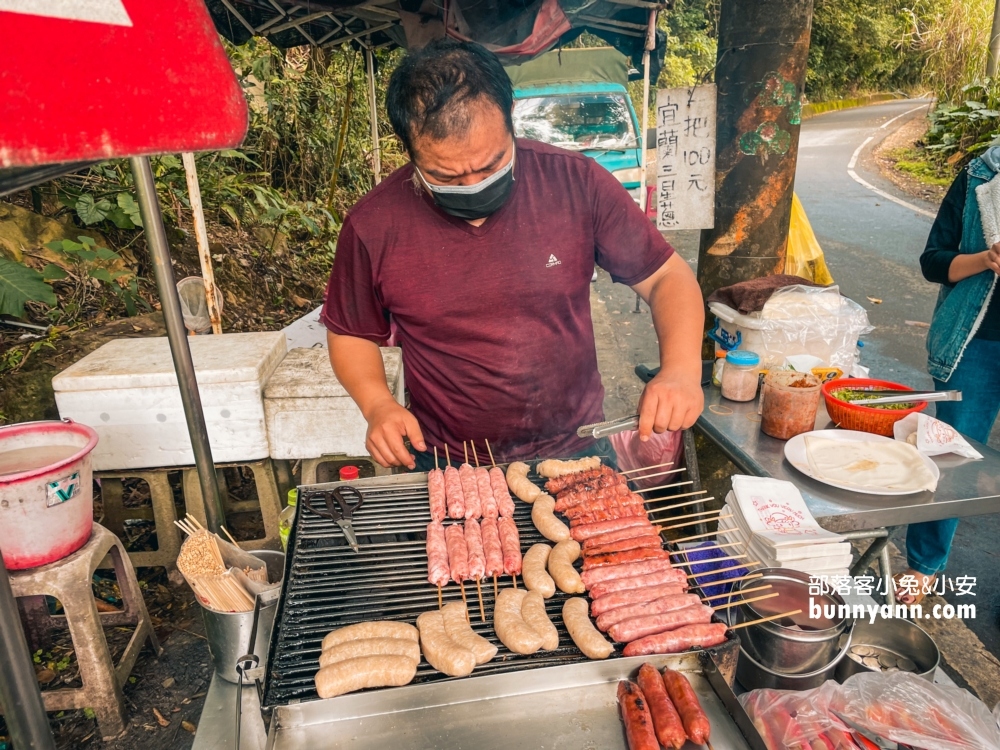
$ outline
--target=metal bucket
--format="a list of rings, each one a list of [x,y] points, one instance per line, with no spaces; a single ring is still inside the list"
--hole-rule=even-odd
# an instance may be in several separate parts
[[[914,662],[917,668],[916,675],[928,681],[933,680],[933,675],[940,661],[940,652],[933,640],[924,630],[914,623],[903,619],[878,617],[873,624],[868,620],[859,620],[855,625],[851,646],[870,646],[891,654],[895,657],[904,657]],[[865,672],[877,673],[882,670],[868,667],[847,655],[839,664],[835,676],[838,682],[842,682],[852,675]]]
[[[846,636],[846,643],[831,662],[811,672],[795,675],[780,673],[766,667],[751,656],[745,648],[741,648],[736,671],[736,679],[745,689],[750,690],[765,688],[783,690],[807,690],[818,687],[828,680],[833,678],[839,664],[850,660],[843,658],[850,644],[850,637]]]
[[[228,613],[202,607],[206,636],[216,673],[228,682],[236,683],[240,681],[236,668],[237,661],[242,655],[255,654],[260,658],[260,666],[265,666],[276,608],[276,601],[269,605],[260,607],[257,617],[256,637],[251,645],[250,640],[254,625],[255,611]],[[269,581],[279,580],[283,576],[284,554],[276,551],[259,550],[248,553],[266,562]],[[244,676],[243,683],[251,683],[249,679]]]
[[[809,575],[798,571],[782,568],[766,568],[758,570],[763,577],[742,583],[740,588],[768,584],[779,596],[739,606],[736,618],[738,622],[746,622],[768,616],[798,609],[802,611],[800,615],[751,625],[740,630],[740,636],[745,648],[765,668],[776,673],[790,675],[805,675],[827,668],[834,663],[842,635],[850,633],[854,621],[845,619],[815,621],[809,618],[811,603],[840,606],[844,604],[843,598],[835,594],[809,595]]]

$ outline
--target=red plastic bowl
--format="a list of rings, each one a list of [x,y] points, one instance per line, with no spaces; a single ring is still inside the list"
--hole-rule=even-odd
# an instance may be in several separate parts
[[[877,391],[913,391],[910,387],[889,381],[857,378],[842,378],[826,382],[821,389],[830,418],[838,426],[845,429],[862,431],[889,437],[893,437],[893,424],[910,414],[921,411],[927,407],[927,401],[918,402],[910,409],[882,409],[867,407],[837,399],[832,396],[833,391],[850,388]]]

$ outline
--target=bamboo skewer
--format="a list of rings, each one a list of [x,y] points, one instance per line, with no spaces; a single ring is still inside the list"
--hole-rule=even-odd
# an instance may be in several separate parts
[[[635,490],[635,494],[641,494],[658,490],[690,485],[693,485],[693,480],[678,482],[679,483],[667,484],[645,489]]]
[[[477,578],[476,583],[477,593],[479,601],[479,605],[481,616],[481,621],[486,622],[485,616],[484,605],[481,587],[481,580]]]
[[[451,464],[448,444],[446,442],[444,445],[444,450],[446,459],[446,463],[449,467]]]
[[[653,508],[648,511],[651,513],[657,513],[708,501],[716,499],[713,497],[703,497],[696,499],[680,503],[676,503],[658,508]],[[644,501],[647,503],[655,502],[658,500],[672,500],[683,497],[690,497],[707,494],[707,490],[700,490],[678,495],[667,498],[661,498]]]
[[[468,465],[468,450],[466,441],[463,441],[462,446],[463,446],[464,456],[464,463]]]
[[[674,462],[671,461],[655,465],[640,468],[626,471],[620,471],[619,473],[624,475],[628,475],[633,473],[647,471],[647,470],[669,466],[673,466]]]
[[[729,626],[731,630],[735,630],[757,624],[793,616],[802,613],[801,609],[768,616],[749,621]]]
[[[438,463],[438,451],[436,446],[434,446],[433,449],[434,454],[434,458],[435,470],[439,470]]]
[[[668,526],[659,527],[663,530],[669,530],[681,528],[725,519],[733,517],[731,513],[730,515],[719,516],[694,520]]]
[[[466,611],[467,619],[468,621],[468,607],[466,594],[464,586],[464,582],[459,582],[463,603],[466,607]]]
[[[734,583],[746,580],[764,577],[762,573],[757,572],[755,573],[751,573],[740,577],[729,579],[724,579],[723,581],[713,582],[706,585],[718,585]],[[731,591],[729,595],[734,595]]]
[[[673,469],[642,476],[630,477],[626,477],[630,481],[634,481],[650,479],[654,477],[673,474],[685,471],[684,467]]]
[[[719,544],[711,547],[703,547],[697,548],[700,551],[728,548],[729,547],[744,547],[743,542],[731,542],[727,543]],[[675,554],[686,554],[696,548],[685,549],[678,550]],[[709,558],[713,560],[718,558]]]
[[[488,439],[484,439],[488,453],[491,463],[495,468],[496,464]]]
[[[716,532],[707,532],[702,534],[694,535],[672,541],[676,544],[703,538],[717,535]]]
[[[494,593],[494,599],[496,600],[498,597],[498,582],[497,575],[495,574],[493,575]]]
[[[729,603],[728,604],[716,606],[712,605],[712,608],[717,611],[719,610],[726,609],[739,605],[776,597],[780,595],[777,591],[773,593]]]
[[[757,565],[762,564],[758,561],[749,561],[751,562],[742,563],[731,567],[697,573],[687,574],[688,578],[698,579],[699,578],[740,569],[753,565]],[[708,582],[704,585],[720,585],[730,582],[727,580],[720,580]]]
[[[476,468],[480,468],[480,465],[477,452],[475,448],[474,441],[471,440],[469,441],[475,465]]]
[[[673,566],[680,567],[688,566],[710,562],[714,562],[732,560],[746,558],[748,554],[742,554],[738,555],[735,555],[718,558],[709,558],[705,560],[697,561],[672,562]]]
[[[747,589],[742,589],[738,592],[732,591],[728,593],[719,594],[707,597],[703,597],[702,601],[707,602],[712,600],[736,596],[736,595],[771,589],[773,587],[769,584],[762,586],[749,588]]]
[[[238,548],[240,548],[239,544],[225,526],[220,527],[228,538],[231,543]]]
[[[443,597],[442,590],[441,586],[437,586],[438,601],[439,605],[439,610],[443,608]]]
[[[516,591],[517,588],[517,575],[512,573],[513,587]]]
[[[673,517],[668,520],[672,521],[678,521],[696,517],[701,516],[716,514],[721,512],[721,509],[717,510],[713,510],[703,511],[695,513],[691,513],[683,515]]]

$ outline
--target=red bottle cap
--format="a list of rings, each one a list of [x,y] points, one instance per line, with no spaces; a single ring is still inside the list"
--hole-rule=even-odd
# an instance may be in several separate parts
[[[350,465],[339,468],[339,477],[341,481],[347,481],[354,480],[359,478],[359,470],[357,466]]]

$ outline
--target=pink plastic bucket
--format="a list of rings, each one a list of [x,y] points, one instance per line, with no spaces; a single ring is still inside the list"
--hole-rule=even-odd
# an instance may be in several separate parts
[[[64,558],[82,547],[90,538],[93,521],[93,491],[90,453],[98,443],[97,433],[88,426],[65,420],[17,424],[0,428],[0,551],[5,565],[11,570],[34,568]]]

